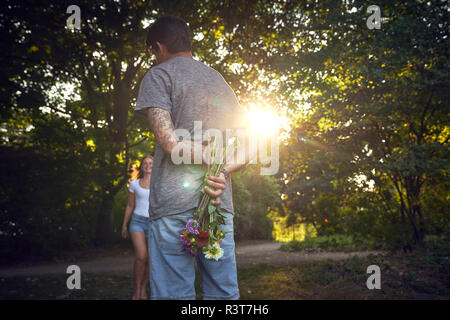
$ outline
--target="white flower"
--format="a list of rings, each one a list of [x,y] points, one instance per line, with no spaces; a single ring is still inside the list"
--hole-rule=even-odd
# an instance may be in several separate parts
[[[224,250],[216,243],[215,242],[212,246],[208,246],[203,248],[203,251],[206,259],[214,259],[217,261],[223,256],[224,252]]]

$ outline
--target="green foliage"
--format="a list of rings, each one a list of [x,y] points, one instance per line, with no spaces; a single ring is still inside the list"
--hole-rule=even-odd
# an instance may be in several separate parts
[[[259,173],[260,168],[256,165],[251,165],[241,172],[233,173],[232,178],[233,196],[233,200],[235,212],[235,235],[236,239],[272,239],[272,234],[273,224],[271,220],[268,216],[270,208],[274,208],[280,203],[279,192],[279,187],[278,183],[274,177],[261,175]]]
[[[50,256],[75,247],[82,247],[88,245],[95,232],[93,216],[88,213],[97,210],[102,196],[95,179],[95,174],[89,171],[87,164],[90,159],[82,157],[75,157],[71,154],[71,150],[61,150],[50,155],[43,154],[41,150],[34,148],[25,148],[19,149],[1,147],[0,151],[2,178],[0,192],[3,196],[1,201],[0,248],[3,257],[12,262],[18,259]]]
[[[446,58],[450,45],[446,32],[448,4],[437,1],[422,3],[407,1],[401,4],[388,1],[377,2],[385,19],[380,30],[369,30],[364,24],[365,10],[371,3],[367,1],[352,3],[341,1],[324,1],[317,4],[307,1],[297,5],[296,10],[305,13],[310,20],[305,22],[308,27],[300,30],[286,27],[286,33],[295,34],[300,53],[286,57],[297,68],[289,69],[276,64],[276,68],[288,78],[283,84],[283,93],[295,96],[299,87],[304,95],[289,103],[295,115],[290,138],[281,153],[282,173],[287,182],[283,187],[287,214],[298,216],[302,221],[315,224],[320,235],[348,232],[357,235],[371,235],[391,247],[422,245],[426,234],[441,234],[448,230],[448,198],[444,190],[448,190],[449,144],[448,111],[450,64]],[[311,106],[306,112],[300,113],[298,104]]]
[[[435,235],[426,235],[424,241],[426,249],[427,248],[436,251],[440,250],[442,251],[446,250],[448,253],[450,246],[450,240],[448,236],[446,235],[439,235],[441,236]]]
[[[302,250],[323,251],[350,251],[373,250],[381,248],[381,244],[375,240],[366,237],[349,235],[336,234],[328,236],[321,236],[312,238],[308,238],[302,241],[292,241],[286,244],[284,244],[279,248],[283,251],[298,251]]]
[[[279,242],[300,241],[305,240],[303,239],[317,236],[316,230],[312,224],[301,223],[297,223],[291,224],[288,228],[286,218],[277,216],[277,212],[271,212],[270,217],[273,222],[273,229],[272,233],[275,241]]]
[[[0,121],[1,131],[0,138],[3,145],[16,149],[34,147],[43,159],[62,159],[73,164],[71,170],[75,178],[65,175],[67,169],[59,161],[42,161],[38,172],[50,167],[60,174],[47,176],[63,182],[63,187],[55,183],[45,185],[38,180],[32,182],[37,190],[44,190],[53,195],[57,192],[71,201],[48,205],[45,197],[32,197],[33,207],[45,212],[46,218],[59,227],[55,221],[65,221],[70,212],[76,212],[77,219],[83,220],[90,227],[77,230],[90,242],[103,243],[111,240],[113,228],[113,197],[127,181],[129,165],[138,155],[138,146],[151,138],[147,130],[142,132],[145,121],[135,118],[132,107],[139,85],[139,80],[146,70],[140,66],[146,66],[143,42],[145,31],[142,25],[142,19],[151,13],[148,4],[126,2],[93,4],[87,1],[78,3],[82,12],[82,29],[70,31],[66,27],[66,6],[63,2],[45,6],[46,10],[32,1],[15,2],[7,1],[4,5],[0,30],[2,45],[7,49],[1,60],[1,79],[9,98],[3,101],[9,112],[2,112]],[[78,243],[70,238],[63,241],[43,239],[36,242],[45,242],[47,246],[69,246]],[[18,223],[27,213],[23,210],[16,214],[10,223]],[[145,154],[151,153],[152,149],[147,147]],[[116,22],[118,11],[121,23]]]

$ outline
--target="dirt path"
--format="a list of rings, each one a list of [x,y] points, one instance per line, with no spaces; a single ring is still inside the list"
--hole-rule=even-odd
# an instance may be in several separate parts
[[[290,265],[305,262],[312,262],[330,259],[337,260],[347,259],[355,256],[363,257],[372,254],[380,254],[383,252],[373,251],[362,251],[346,253],[342,252],[287,252],[278,250],[282,243],[260,243],[262,244],[245,245],[236,247],[236,256],[238,267],[252,266],[260,264],[265,264],[277,266]]]
[[[376,254],[381,252],[353,252],[349,253],[339,252],[319,252],[315,253],[301,252],[285,252],[278,250],[282,243],[266,242],[248,242],[236,244],[236,257],[238,267],[244,267],[255,266],[261,264],[265,264],[277,266],[288,265],[304,262],[310,262],[331,259],[336,260],[347,259],[355,255],[360,256],[366,256],[370,254]],[[9,268],[4,268],[0,269],[0,277],[25,276],[51,274],[66,274],[67,267],[72,264],[78,265],[83,272],[93,273],[108,272],[120,272],[124,271],[129,272],[133,272],[134,255],[129,251],[125,251],[122,256],[109,256],[83,261],[70,261],[58,263],[46,264],[42,264],[26,267],[21,267],[17,266]]]

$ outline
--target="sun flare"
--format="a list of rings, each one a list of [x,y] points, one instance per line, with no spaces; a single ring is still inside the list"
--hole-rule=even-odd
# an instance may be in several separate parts
[[[249,123],[251,130],[260,136],[267,137],[271,137],[279,134],[280,129],[284,128],[286,122],[284,118],[278,115],[270,110],[258,108],[251,108],[247,113]]]

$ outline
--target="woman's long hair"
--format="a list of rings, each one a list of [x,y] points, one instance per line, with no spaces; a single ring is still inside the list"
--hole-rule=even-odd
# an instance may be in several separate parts
[[[133,171],[131,175],[131,180],[133,180],[140,179],[144,177],[144,173],[142,170],[142,164],[143,164],[145,159],[149,157],[152,161],[154,159],[153,156],[149,155],[145,155],[140,161],[139,167],[138,168],[135,164],[133,167]]]

